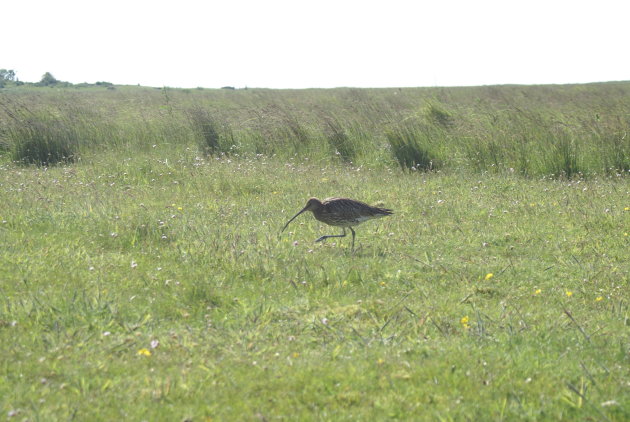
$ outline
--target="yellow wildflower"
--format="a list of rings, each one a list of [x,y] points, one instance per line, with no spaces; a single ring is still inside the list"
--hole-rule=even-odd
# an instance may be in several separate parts
[[[143,356],[150,357],[152,355],[151,351],[145,348],[141,348],[143,349],[138,350],[137,354]]]
[[[541,294],[542,290],[540,288],[535,290],[534,294],[537,295]]]
[[[486,273],[485,279],[486,281],[491,279],[494,275],[493,273],[488,273],[487,275]]]
[[[602,296],[598,296],[595,300],[597,302],[599,302],[603,300],[603,297]]]
[[[573,294],[573,292],[568,290],[567,289],[565,293],[567,297],[571,297]]]
[[[460,321],[461,324],[464,329],[468,329],[470,328],[469,321],[469,317],[467,316],[465,316],[461,318]]]

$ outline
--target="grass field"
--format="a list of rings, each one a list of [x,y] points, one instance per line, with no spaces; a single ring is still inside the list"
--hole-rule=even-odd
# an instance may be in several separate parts
[[[126,88],[94,90],[14,89],[0,93],[3,153],[0,166],[0,411],[7,420],[214,420],[581,420],[624,421],[630,419],[630,179],[627,174],[630,83],[557,87],[499,87],[410,90],[221,91]],[[345,196],[394,209],[396,215],[357,226],[357,249],[350,251],[351,237],[314,243],[318,236],[340,232],[303,214],[281,236],[280,229],[311,197]],[[60,138],[74,155],[54,166],[24,165],[17,143],[37,142],[53,149]],[[428,154],[428,165],[421,165],[420,152]]]

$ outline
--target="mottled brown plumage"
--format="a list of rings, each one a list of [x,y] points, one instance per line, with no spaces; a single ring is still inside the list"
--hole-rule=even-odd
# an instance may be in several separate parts
[[[316,219],[328,225],[342,227],[344,233],[340,235],[326,235],[319,238],[315,241],[318,242],[333,237],[346,237],[345,229],[349,228],[353,235],[352,249],[354,249],[355,232],[352,227],[371,219],[392,215],[393,211],[389,209],[374,207],[362,202],[346,198],[328,198],[322,201],[316,198],[310,198],[305,207],[287,222],[282,231],[297,217],[305,211],[311,211]]]

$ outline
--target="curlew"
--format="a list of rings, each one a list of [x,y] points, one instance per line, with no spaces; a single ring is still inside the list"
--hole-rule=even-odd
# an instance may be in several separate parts
[[[371,206],[362,202],[346,198],[328,198],[322,201],[316,198],[310,198],[305,207],[287,222],[282,231],[297,217],[306,211],[311,211],[316,219],[326,224],[333,226],[342,227],[343,233],[339,235],[324,235],[314,241],[317,242],[330,238],[341,237],[346,237],[346,228],[349,228],[352,233],[352,250],[354,250],[355,236],[355,232],[352,227],[371,219],[392,215],[393,210]]]

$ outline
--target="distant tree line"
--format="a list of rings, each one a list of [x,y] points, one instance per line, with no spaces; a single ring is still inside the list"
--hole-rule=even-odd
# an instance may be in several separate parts
[[[23,82],[18,79],[14,70],[0,69],[0,89],[10,86],[30,85],[40,87],[68,87],[73,86],[80,87],[101,86],[110,89],[114,89],[114,83],[100,81],[93,84],[86,83],[76,84],[76,85],[69,82],[57,80],[50,72],[45,72],[40,81],[33,83],[27,83]]]

